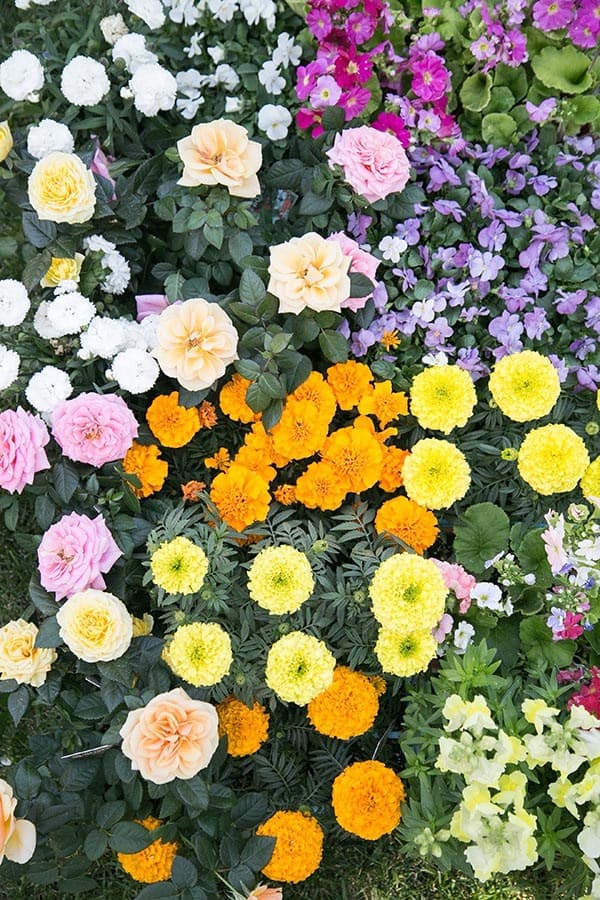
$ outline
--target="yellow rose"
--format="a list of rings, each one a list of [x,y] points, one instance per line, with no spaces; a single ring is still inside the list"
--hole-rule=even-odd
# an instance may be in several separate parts
[[[0,123],[0,162],[2,162],[6,159],[13,147],[13,140],[11,131],[8,123],[5,121]]]
[[[12,787],[4,780],[0,778],[0,865],[5,857],[10,861],[22,864],[28,862],[34,852],[36,844],[36,828],[30,821],[23,819],[17,819],[14,814],[18,799],[14,797]]]
[[[60,636],[77,658],[87,662],[109,661],[121,657],[126,651],[131,643],[133,631],[132,618],[123,602],[113,595],[96,589],[88,589],[71,596],[60,608],[56,616],[60,629]]]
[[[54,287],[63,281],[71,281],[78,282],[82,264],[84,259],[83,254],[76,253],[74,258],[58,258],[52,257],[50,266],[40,283],[41,287]]]
[[[28,180],[29,201],[41,220],[47,220],[59,223],[79,224],[87,221],[93,216],[95,208],[95,194],[96,186],[92,172],[86,168],[83,162],[74,154],[55,151],[40,159],[36,164]]]
[[[144,613],[142,618],[132,616],[133,637],[139,637],[151,635],[154,623],[154,619],[151,615]]]
[[[54,649],[36,648],[35,643],[38,633],[38,627],[21,619],[9,623],[0,629],[0,680],[8,680],[13,679],[20,684],[27,684],[37,687],[43,685],[52,664],[58,657]]]
[[[297,237],[271,248],[270,257],[268,291],[279,299],[279,312],[299,314],[305,307],[316,311],[330,310],[340,312],[342,302],[350,297],[350,280],[348,272],[352,260],[343,254],[339,244],[325,239],[316,233],[310,232],[302,237]]]
[[[232,196],[247,198],[255,198],[260,192],[260,185],[256,174],[262,165],[262,149],[260,144],[249,140],[247,131],[244,127],[226,119],[220,119],[209,123],[199,124],[193,128],[190,136],[177,141],[177,148],[184,165],[183,175],[178,183],[184,186],[192,187],[200,185],[224,185]]]

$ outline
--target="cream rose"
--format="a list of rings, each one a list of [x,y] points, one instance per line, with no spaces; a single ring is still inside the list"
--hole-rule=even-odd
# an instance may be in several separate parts
[[[218,716],[214,707],[207,702],[194,700],[180,687],[171,691],[157,695],[144,708],[131,710],[119,734],[123,737],[122,752],[132,763],[132,769],[140,772],[143,778],[156,784],[164,784],[178,778],[188,780],[207,767],[218,746]]]
[[[316,233],[310,232],[302,237],[297,237],[271,248],[270,257],[268,291],[279,299],[279,312],[297,314],[307,307],[316,311],[328,310],[340,312],[342,304],[350,297],[350,279],[348,273],[351,261],[350,257],[344,255],[338,242],[325,239]]]
[[[0,680],[9,680],[13,679],[20,684],[27,684],[37,688],[43,685],[53,663],[57,657],[55,650],[47,648],[36,648],[35,643],[38,633],[38,629],[35,624],[20,619],[10,622],[0,629]]]
[[[228,365],[238,358],[237,352],[238,334],[231,320],[218,304],[196,298],[167,307],[159,317],[156,332],[156,345],[153,352],[163,372],[176,379],[186,389],[196,391],[208,388],[223,375]]]
[[[95,194],[96,186],[92,172],[88,170],[77,155],[56,151],[40,159],[36,164],[28,180],[29,201],[41,220],[47,220],[59,223],[79,224],[88,221],[94,214],[96,198]]]
[[[13,147],[13,140],[11,131],[8,123],[5,121],[0,123],[0,162],[2,162],[6,159]]]
[[[220,119],[209,123],[196,125],[192,130],[191,135],[178,141],[177,148],[184,165],[183,175],[178,183],[183,186],[192,187],[200,185],[224,185],[232,196],[247,198],[254,198],[261,192],[257,175],[262,163],[262,149],[259,143],[249,140],[247,131],[244,127],[226,119]]]
[[[133,634],[132,618],[123,602],[110,593],[94,589],[87,589],[71,596],[60,608],[56,616],[60,629],[60,636],[77,658],[87,662],[111,661],[120,657],[126,652],[131,642]]]
[[[23,819],[16,819],[14,813],[18,800],[14,797],[12,787],[4,780],[0,778],[0,865],[5,857],[10,861],[21,864],[28,862],[35,850],[36,842],[36,828],[30,821]]]

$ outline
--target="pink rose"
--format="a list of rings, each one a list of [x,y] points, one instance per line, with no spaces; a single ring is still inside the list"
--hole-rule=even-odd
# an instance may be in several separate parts
[[[153,698],[145,707],[131,711],[120,731],[123,740],[122,752],[132,763],[132,770],[140,772],[143,778],[156,784],[165,784],[177,778],[190,779],[203,769],[207,767],[218,746],[218,717],[215,707],[206,702],[194,700],[180,687]]]
[[[7,410],[0,413],[0,487],[12,493],[21,493],[25,485],[33,483],[35,474],[39,471],[49,468],[49,463],[43,447],[47,444],[50,438],[44,422],[38,417],[19,407],[15,410]]]
[[[92,519],[74,512],[64,516],[46,531],[38,549],[38,563],[41,583],[45,589],[54,593],[57,601],[89,588],[102,589],[106,586],[102,573],[108,572],[122,553],[112,536],[102,516]]]
[[[102,395],[94,393],[83,393],[72,399],[64,401],[58,405],[54,411],[52,421],[52,434],[64,453],[69,459],[99,467],[109,462],[121,459],[125,456],[138,432],[138,424],[123,399],[115,395]]]
[[[164,295],[154,294],[136,295],[135,297],[137,312],[137,321],[141,322],[147,317],[154,314],[159,315],[169,304],[168,298]]]
[[[351,261],[350,274],[357,273],[365,275],[370,281],[375,282],[376,272],[380,261],[371,254],[361,248],[357,242],[341,232],[330,234],[328,240],[336,242],[340,247],[344,256],[349,257]],[[348,308],[354,312],[364,307],[367,301],[372,295],[371,293],[362,297],[350,297],[341,303],[341,308]]]
[[[468,610],[471,604],[471,592],[477,583],[475,578],[471,575],[460,565],[434,559],[432,559],[440,571],[447,589],[453,591],[457,599],[460,601],[459,612],[464,615]]]
[[[335,163],[343,168],[345,179],[356,193],[360,194],[371,203],[385,198],[390,194],[403,190],[409,178],[410,165],[403,146],[399,139],[394,135],[368,126],[362,126],[357,128],[347,129],[336,135],[334,145],[327,153],[332,168]]]

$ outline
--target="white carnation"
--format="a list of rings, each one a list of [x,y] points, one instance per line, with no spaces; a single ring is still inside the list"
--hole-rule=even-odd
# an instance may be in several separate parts
[[[286,107],[271,104],[267,104],[260,109],[258,117],[258,128],[265,133],[270,140],[282,140],[286,138],[288,133],[288,129],[292,121],[292,115]]]
[[[130,74],[134,74],[139,67],[146,64],[154,64],[158,63],[158,57],[146,48],[146,41],[143,35],[135,33],[125,35],[117,40],[113,48],[112,53],[114,60],[122,60],[126,68]]]
[[[125,0],[126,5],[131,13],[138,16],[152,30],[161,28],[165,21],[165,15],[162,3],[158,0]]]
[[[175,104],[177,91],[177,83],[175,77],[169,72],[158,64],[144,64],[138,68],[132,77],[129,85],[134,94],[134,105],[138,111],[149,117],[157,115],[159,111],[172,109]]]
[[[46,314],[50,324],[59,337],[78,333],[89,324],[96,312],[95,306],[92,302],[77,291],[71,291],[60,295],[50,302],[46,310]]]
[[[48,314],[48,310],[50,306],[50,301],[42,301],[36,311],[33,321],[33,327],[39,336],[46,340],[56,339],[60,336],[50,321]]]
[[[285,79],[281,75],[278,67],[273,61],[266,61],[263,65],[258,74],[258,79],[268,93],[275,95],[281,94],[286,84]]]
[[[125,324],[129,320],[95,316],[91,321],[86,331],[82,334],[80,339],[81,347],[77,354],[79,358],[86,360],[96,357],[111,359],[126,345],[126,333]]]
[[[73,391],[73,387],[66,372],[56,367],[48,365],[32,376],[25,391],[26,398],[30,405],[40,413],[51,413],[58,405],[69,397]]]
[[[115,294],[123,294],[128,286],[131,278],[131,272],[129,264],[119,251],[115,250],[105,254],[102,260],[102,264],[103,268],[108,269],[109,273],[101,285],[102,290],[108,293]]]
[[[69,153],[74,152],[74,140],[69,128],[65,125],[50,119],[42,119],[39,124],[30,127],[27,138],[27,152],[37,160],[55,151]]]
[[[21,101],[26,99],[32,102],[36,102],[40,99],[37,93],[44,85],[44,71],[37,57],[29,51],[21,49],[13,52],[0,66],[0,87],[12,100]]]
[[[13,327],[22,323],[28,313],[30,306],[30,302],[28,293],[23,283],[14,279],[4,279],[0,281],[0,325],[7,327]]]
[[[104,66],[93,58],[79,55],[74,58],[64,67],[61,78],[61,90],[66,99],[72,104],[76,106],[92,107],[98,105],[103,98],[107,95],[110,89],[110,82]]]
[[[116,246],[114,243],[107,240],[100,235],[95,234],[89,236],[84,239],[83,244],[84,248],[92,252],[96,252],[109,253],[116,250]]]
[[[158,363],[146,351],[136,348],[131,348],[121,352],[114,358],[111,368],[112,378],[118,382],[120,388],[133,394],[140,394],[149,391],[154,385],[160,373]]]
[[[157,329],[160,316],[157,314],[152,314],[145,317],[139,324],[139,332],[145,343],[147,351],[152,351],[155,349],[157,342]]]
[[[121,350],[132,349],[136,349],[146,351],[147,345],[145,334],[141,326],[137,321],[127,320],[122,320],[124,329],[124,337]]]
[[[4,345],[0,343],[0,391],[5,390],[13,384],[18,375],[20,364],[20,357],[17,352],[8,348]]]
[[[232,67],[227,64],[221,64],[217,66],[214,75],[214,80],[215,86],[221,86],[228,91],[234,91],[238,86],[240,82],[240,78]]]
[[[100,21],[100,27],[103,37],[109,45],[114,45],[119,38],[128,33],[128,28],[120,13],[105,17]]]

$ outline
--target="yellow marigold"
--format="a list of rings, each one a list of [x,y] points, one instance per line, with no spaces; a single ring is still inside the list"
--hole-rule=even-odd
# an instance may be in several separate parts
[[[40,282],[40,287],[55,287],[62,281],[71,281],[78,282],[83,261],[85,257],[81,253],[76,253],[74,258],[51,258],[51,264]]]
[[[205,687],[217,684],[228,674],[233,660],[231,642],[228,633],[217,623],[208,623],[194,622],[190,624],[179,626],[164,649],[162,656],[165,662],[177,676],[196,687]]]
[[[296,502],[296,490],[294,485],[288,484],[284,484],[275,489],[273,496],[275,500],[284,506],[289,506]]]
[[[150,565],[154,583],[170,594],[193,594],[199,591],[203,584],[209,567],[208,559],[203,549],[195,544],[188,538],[181,536],[161,543],[151,556]]]
[[[266,682],[269,688],[285,702],[293,702],[299,705],[305,705],[332,684],[335,658],[323,642],[315,637],[295,630],[283,636],[271,646],[268,655],[266,669]]]
[[[246,756],[256,753],[268,737],[269,721],[269,715],[266,709],[256,700],[251,708],[234,696],[230,696],[216,706],[219,719],[219,736],[226,735],[228,753],[232,756],[239,757]]]
[[[320,417],[317,405],[309,400],[298,400],[292,396],[287,398],[280,420],[271,431],[275,451],[290,460],[295,459],[302,459],[313,455],[322,448],[327,436],[329,421],[326,417]]]
[[[174,860],[180,845],[175,842],[166,842],[158,838],[141,851],[134,853],[117,853],[118,860],[124,870],[137,882],[150,884],[166,881],[170,879]],[[147,817],[145,820],[135,820],[150,832],[164,824],[160,820],[153,817]]]
[[[196,480],[191,480],[186,483],[181,485],[182,497],[184,501],[191,502],[199,502],[201,492],[205,490],[206,486],[205,482]]]
[[[559,424],[550,424],[533,430],[528,433],[520,447],[518,458],[518,468],[522,479],[541,495],[572,491],[584,474],[590,462],[586,447],[582,439],[569,427]]]
[[[214,468],[223,472],[227,471],[231,463],[230,455],[227,448],[221,447],[212,456],[204,459],[204,463],[207,468]]]
[[[378,511],[375,521],[375,529],[377,533],[387,532],[399,538],[416,552],[420,554],[433,545],[439,532],[436,517],[428,510],[406,497],[400,496],[384,502]]]
[[[201,429],[202,428],[210,429],[215,426],[218,420],[214,405],[208,401],[203,401],[197,409]]]
[[[252,523],[265,521],[268,513],[270,498],[268,483],[256,473],[240,465],[234,464],[228,468],[227,472],[217,475],[213,481],[210,492],[210,496],[224,522],[236,531],[241,531]]]
[[[503,357],[496,363],[489,377],[489,389],[496,404],[507,417],[519,423],[539,418],[548,414],[556,403],[560,393],[560,382],[558,372],[549,359],[534,351],[526,350]]]
[[[266,547],[257,554],[250,567],[248,578],[248,590],[251,598],[262,608],[276,615],[295,612],[306,602],[313,592],[315,583],[311,565],[305,554],[291,546],[283,545]]]
[[[318,508],[322,510],[334,510],[340,507],[346,495],[347,491],[332,463],[325,461],[311,463],[306,472],[298,478],[295,488],[296,500],[311,509]]]
[[[246,424],[253,422],[260,418],[260,414],[254,412],[248,405],[246,401],[246,395],[248,388],[252,382],[244,378],[239,374],[234,374],[230,380],[221,389],[219,396],[219,403],[222,411],[233,420]]]
[[[275,881],[295,883],[305,880],[318,868],[322,857],[323,839],[323,831],[317,820],[312,815],[296,811],[285,811],[277,812],[257,828],[257,835],[273,837],[276,839],[270,862],[261,870],[266,877]]]
[[[143,445],[133,441],[123,460],[123,468],[126,473],[137,476],[141,483],[141,488],[130,486],[137,498],[145,498],[161,490],[168,474],[168,463],[160,458],[160,450],[157,445]]]
[[[600,506],[600,455],[590,463],[581,479],[580,486],[584,496],[588,500]]]
[[[160,395],[155,398],[146,413],[147,422],[153,434],[162,445],[166,447],[177,448],[182,447],[188,443],[200,429],[200,422],[197,409],[182,407],[178,401],[178,392],[175,391],[168,395]]]
[[[400,416],[408,415],[408,398],[404,392],[392,392],[392,385],[390,381],[384,381],[376,384],[369,391],[365,393],[358,406],[359,412],[364,415],[375,415],[382,427]]]
[[[322,375],[316,371],[312,371],[307,379],[293,392],[292,397],[297,400],[308,400],[316,405],[319,419],[325,421],[329,424],[333,418],[337,408],[335,395],[329,384],[324,379]]]
[[[342,485],[346,491],[358,493],[371,487],[379,480],[382,465],[383,453],[382,447],[374,435],[364,428],[351,426],[332,432],[323,447],[322,455],[334,468]]]
[[[343,829],[366,840],[376,840],[383,835],[391,832],[399,824],[401,816],[401,804],[405,798],[403,782],[392,770],[379,761],[370,760],[351,764],[339,774],[333,782],[332,795],[332,803],[336,819]]]
[[[477,400],[472,378],[467,371],[455,365],[430,366],[413,378],[410,392],[411,412],[423,428],[437,430],[447,434],[455,428],[464,426],[470,418]]]
[[[333,392],[338,405],[343,410],[349,410],[358,405],[362,397],[370,391],[373,374],[367,365],[353,361],[332,365],[327,371],[327,381]]]
[[[453,444],[445,440],[431,438],[418,441],[413,447],[403,466],[402,475],[406,492],[412,500],[429,509],[447,508],[465,495],[470,485],[470,468],[462,452]]]
[[[332,685],[316,697],[307,707],[307,717],[318,732],[329,737],[345,740],[361,735],[370,729],[377,715],[379,706],[377,690],[368,677],[345,666],[337,666],[334,672]]]
[[[389,446],[385,446],[379,485],[382,490],[391,493],[401,487],[403,483],[402,472],[405,461],[409,455],[408,451],[393,445]]]
[[[427,669],[430,662],[436,656],[437,644],[429,629],[414,629],[400,632],[381,627],[375,647],[375,653],[384,672],[401,677],[408,677]]]
[[[374,616],[384,627],[398,631],[417,627],[431,629],[436,626],[444,612],[445,602],[448,592],[441,574],[434,562],[411,553],[398,553],[383,561],[375,573],[369,587],[369,592]]]

